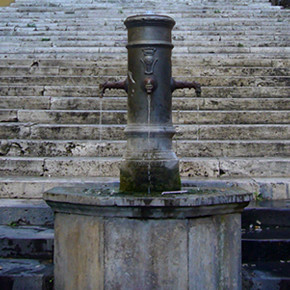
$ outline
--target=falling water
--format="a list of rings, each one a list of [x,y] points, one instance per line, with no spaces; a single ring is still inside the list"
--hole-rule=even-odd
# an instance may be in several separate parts
[[[148,130],[148,134],[147,138],[148,144],[147,143],[148,157],[147,155],[148,161],[148,167],[147,171],[148,177],[148,194],[152,193],[151,192],[151,169],[150,152],[150,133],[151,117],[150,119],[151,111],[151,95],[149,94],[147,95],[148,111],[147,122]]]
[[[99,140],[102,141],[102,131],[103,133],[102,124],[102,106],[103,108],[102,101],[102,97],[100,97],[100,101],[99,108],[100,112],[99,119]]]

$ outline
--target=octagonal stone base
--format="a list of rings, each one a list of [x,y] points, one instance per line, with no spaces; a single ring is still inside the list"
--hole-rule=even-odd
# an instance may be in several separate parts
[[[182,289],[241,289],[241,231],[240,214],[251,198],[251,194],[235,189],[221,189],[215,190],[203,189],[181,192],[165,193],[154,196],[136,196],[114,193],[114,189],[101,189],[95,185],[89,188],[56,188],[44,194],[44,198],[55,211],[55,289]]]

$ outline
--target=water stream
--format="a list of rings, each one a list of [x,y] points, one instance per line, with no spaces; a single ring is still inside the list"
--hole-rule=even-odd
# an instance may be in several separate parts
[[[151,164],[150,157],[151,159],[150,152],[150,136],[151,130],[150,132],[151,116],[151,96],[149,93],[147,96],[148,109],[147,124],[148,128],[147,145],[148,155],[147,153],[148,163],[147,173],[148,177],[148,194],[152,193],[151,192]]]
[[[99,109],[100,113],[99,118],[99,140],[102,141],[102,135],[103,131],[102,124],[102,113],[103,115],[102,108],[103,110],[102,106],[103,107],[102,97],[100,97]]]

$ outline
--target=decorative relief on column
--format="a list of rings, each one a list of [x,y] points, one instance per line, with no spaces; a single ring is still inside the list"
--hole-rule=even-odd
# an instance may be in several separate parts
[[[154,67],[158,60],[157,58],[154,58],[154,55],[156,51],[156,48],[145,48],[147,49],[142,49],[144,57],[145,58],[139,60],[143,63],[145,70],[145,74],[148,75],[152,75],[154,72]]]

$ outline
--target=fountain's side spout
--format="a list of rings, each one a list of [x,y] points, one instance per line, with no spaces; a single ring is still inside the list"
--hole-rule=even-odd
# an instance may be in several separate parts
[[[201,95],[201,85],[199,83],[192,81],[193,82],[180,81],[176,81],[173,77],[171,80],[171,90],[172,92],[177,89],[189,88],[189,89],[193,88],[195,90],[197,97],[200,97]]]
[[[107,81],[102,84],[101,83],[99,87],[101,91],[100,97],[101,96],[102,98],[104,94],[106,90],[107,89],[122,89],[126,91],[127,93],[128,89],[128,82],[127,77],[124,81],[110,82]]]

